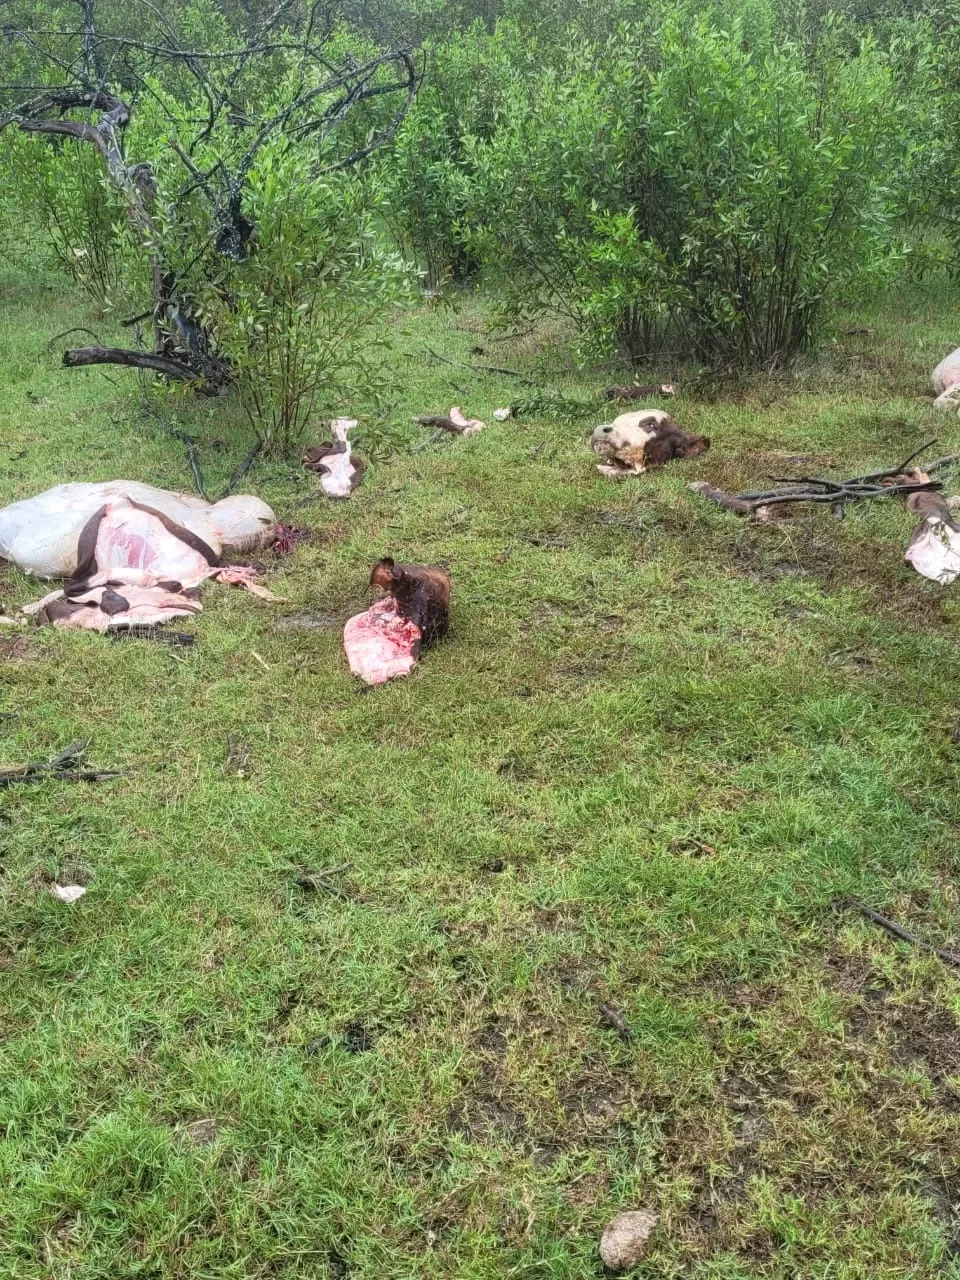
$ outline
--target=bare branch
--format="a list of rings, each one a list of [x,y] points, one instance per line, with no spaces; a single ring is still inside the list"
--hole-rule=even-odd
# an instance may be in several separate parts
[[[226,388],[225,382],[205,381],[197,370],[184,362],[165,356],[141,351],[97,346],[64,351],[63,366],[72,368],[106,364],[112,364],[151,370],[171,379],[192,382],[203,393],[212,396],[222,395]]]

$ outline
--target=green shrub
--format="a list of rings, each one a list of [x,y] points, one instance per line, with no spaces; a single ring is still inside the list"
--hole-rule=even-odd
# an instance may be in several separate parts
[[[575,75],[549,70],[533,85],[516,87],[500,131],[471,155],[482,185],[482,219],[470,241],[502,284],[514,313],[552,307],[575,319],[590,346],[618,347],[634,360],[665,348],[717,364],[770,365],[786,362],[815,339],[830,301],[852,281],[887,263],[894,201],[884,185],[901,123],[886,62],[868,40],[858,39],[852,52],[835,24],[825,23],[815,51],[775,36],[770,7],[759,0],[729,20],[686,6],[671,13],[660,28],[623,28],[606,47],[574,50]]]
[[[386,345],[385,313],[402,295],[404,281],[401,260],[385,251],[375,233],[375,203],[368,184],[344,172],[317,178],[304,151],[279,142],[262,148],[247,183],[243,212],[257,228],[254,250],[241,260],[209,256],[182,278],[208,333],[215,335],[217,352],[232,365],[236,390],[246,415],[268,450],[281,453],[297,443],[312,414],[322,405],[333,410],[375,391],[379,368]]]
[[[960,247],[960,63],[956,51],[956,34],[960,27],[960,2],[948,0],[915,17],[906,17],[891,24],[887,34],[909,125],[908,141],[897,167],[899,207],[912,234],[911,267],[917,275],[946,261],[956,274]],[[944,236],[949,247],[944,253]]]
[[[502,24],[492,36],[478,23],[471,29],[428,44],[423,51],[425,70],[423,83],[393,146],[380,165],[387,223],[397,243],[423,270],[428,290],[437,291],[449,280],[460,284],[476,272],[478,263],[467,243],[465,231],[476,204],[473,148],[478,141],[493,137],[511,80],[523,76],[533,55],[529,42],[510,24]]]
[[[122,289],[124,236],[117,225],[124,218],[121,198],[105,179],[101,158],[90,146],[67,138],[15,135],[11,130],[4,150],[10,180],[15,186],[17,211],[28,226],[32,221],[45,230],[56,260],[105,312],[115,306]]]

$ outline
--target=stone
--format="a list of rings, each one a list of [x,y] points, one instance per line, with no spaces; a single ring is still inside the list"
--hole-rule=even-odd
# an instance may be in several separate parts
[[[609,1270],[616,1272],[624,1272],[637,1265],[644,1256],[648,1240],[658,1221],[658,1215],[649,1209],[621,1212],[609,1222],[602,1234],[599,1250],[602,1261]]]

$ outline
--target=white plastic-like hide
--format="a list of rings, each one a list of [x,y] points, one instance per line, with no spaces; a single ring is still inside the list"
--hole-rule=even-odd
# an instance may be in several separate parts
[[[950,585],[960,574],[960,531],[953,528],[944,520],[930,517],[917,528],[905,554],[905,560],[921,575],[942,585]]]
[[[258,497],[237,495],[212,505],[197,497],[158,489],[135,481],[117,480],[98,484],[81,482],[62,484],[36,496],[0,509],[0,558],[9,560],[28,572],[47,578],[68,577],[77,569],[78,540],[85,525],[96,512],[116,499],[126,499],[156,511],[197,536],[218,555],[249,551],[272,543],[275,531],[275,515]]]
[[[943,359],[933,372],[931,379],[933,389],[938,397],[960,383],[960,346]]]

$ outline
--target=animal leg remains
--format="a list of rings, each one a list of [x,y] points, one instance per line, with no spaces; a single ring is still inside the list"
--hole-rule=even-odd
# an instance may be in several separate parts
[[[374,565],[369,583],[386,591],[386,597],[365,612],[350,619],[344,629],[344,645],[351,671],[370,685],[382,684],[393,678],[409,674],[418,662],[422,647],[444,637],[449,626],[450,577],[441,567],[412,564],[398,564],[390,558],[384,558]]]
[[[362,480],[367,465],[353,453],[347,436],[358,424],[357,419],[337,418],[331,424],[332,441],[305,449],[301,457],[302,464],[320,477],[321,488],[328,497],[336,499],[348,498]]]

